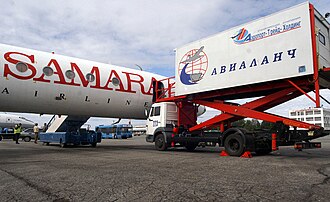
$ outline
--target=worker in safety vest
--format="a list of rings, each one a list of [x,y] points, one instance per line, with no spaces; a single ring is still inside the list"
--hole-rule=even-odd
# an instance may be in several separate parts
[[[22,127],[20,122],[18,125],[15,125],[14,132],[14,138],[16,142],[16,144],[19,144],[18,140],[22,131]]]
[[[35,123],[35,125],[33,129],[35,134],[35,139],[34,143],[37,144],[39,134],[39,130],[38,123]]]

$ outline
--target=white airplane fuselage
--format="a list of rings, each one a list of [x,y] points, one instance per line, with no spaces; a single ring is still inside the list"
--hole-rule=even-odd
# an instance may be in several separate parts
[[[140,119],[145,118],[144,107],[152,105],[152,81],[154,78],[158,80],[165,77],[143,71],[126,68],[113,65],[95,62],[49,53],[6,45],[0,44],[0,111],[21,112],[45,114],[56,114],[80,116],[87,116]],[[72,79],[69,77],[72,73],[76,76]]]
[[[1,129],[8,128],[14,128],[15,125],[21,123],[23,128],[32,128],[34,126],[34,122],[25,118],[25,117],[9,114],[0,114],[0,125]]]

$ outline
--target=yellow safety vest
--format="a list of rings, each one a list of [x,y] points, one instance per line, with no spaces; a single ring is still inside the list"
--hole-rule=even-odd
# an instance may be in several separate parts
[[[20,127],[16,127],[18,128],[14,128],[14,134],[21,133],[22,132],[22,128]]]

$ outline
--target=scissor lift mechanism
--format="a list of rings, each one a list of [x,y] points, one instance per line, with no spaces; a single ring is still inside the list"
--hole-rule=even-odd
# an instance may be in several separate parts
[[[295,98],[301,95],[304,95],[314,102],[316,107],[320,107],[320,89],[329,88],[330,84],[330,67],[318,68],[318,59],[316,43],[316,37],[312,37],[312,43],[314,74],[312,75],[287,79],[249,85],[212,91],[179,96],[175,96],[175,86],[174,77],[172,77],[155,82],[155,93],[154,102],[175,102],[178,107],[178,125],[184,127],[187,131],[192,132],[206,129],[215,126],[220,126],[220,133],[231,127],[232,122],[245,118],[253,118],[274,123],[281,123],[287,126],[291,126],[295,128],[303,128],[314,132],[314,138],[326,135],[321,127],[319,126],[265,112],[266,110]],[[191,106],[194,105],[201,105],[213,108],[221,111],[222,113],[200,124],[196,124],[196,116],[188,113],[186,106]],[[252,97],[261,97],[242,105],[226,102],[226,100],[232,100]],[[312,33],[315,33],[314,9],[311,4],[311,25]],[[315,98],[307,94],[313,91],[315,94]],[[306,141],[313,138],[305,138]],[[277,137],[278,140],[282,137]]]

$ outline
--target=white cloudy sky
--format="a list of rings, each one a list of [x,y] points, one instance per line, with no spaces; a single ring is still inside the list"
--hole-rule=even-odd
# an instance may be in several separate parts
[[[187,43],[213,34],[300,3],[305,0],[206,0],[113,0],[109,1],[99,0],[29,0],[7,0],[1,2],[0,23],[1,30],[0,35],[0,43],[8,44],[50,52],[55,51],[56,53],[95,61],[114,64],[133,68],[137,68],[135,64],[142,66],[144,70],[168,76],[174,75],[174,54],[173,49]],[[286,115],[289,108],[310,107],[312,103],[301,97],[294,101],[276,108],[272,111]],[[310,2],[323,14],[330,11],[330,0],[314,0]],[[112,122],[112,120],[99,119],[95,118],[89,122],[93,125],[100,122]],[[41,123],[44,119],[36,115],[27,115],[25,116]],[[329,93],[325,92],[325,97],[330,98]]]

